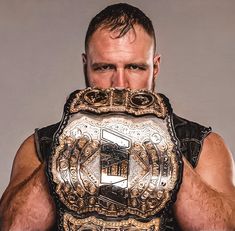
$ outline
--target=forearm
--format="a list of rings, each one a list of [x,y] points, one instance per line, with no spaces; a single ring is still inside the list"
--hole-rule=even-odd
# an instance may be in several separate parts
[[[234,198],[229,197],[229,196],[212,189],[210,186],[203,182],[199,175],[193,170],[188,162],[184,160],[184,166],[183,181],[179,192],[177,197],[177,201],[175,207],[175,213],[181,227],[185,230],[235,230],[235,203]]]
[[[39,166],[32,174],[32,175],[15,187],[7,191],[4,195],[1,202],[0,207],[1,230],[18,230],[32,231],[41,230],[46,230],[52,226],[54,217],[53,210],[53,205],[49,195],[47,187],[45,187],[47,183],[46,180],[43,166]]]

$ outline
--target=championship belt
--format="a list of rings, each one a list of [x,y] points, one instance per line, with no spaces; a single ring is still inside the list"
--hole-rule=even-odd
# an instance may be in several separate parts
[[[151,231],[163,230],[167,212],[174,202],[181,182],[182,168],[181,154],[178,148],[178,141],[175,135],[172,123],[172,110],[168,101],[164,96],[145,90],[86,88],[88,89],[76,91],[71,94],[65,105],[63,118],[53,140],[52,152],[48,160],[48,175],[58,210],[58,229],[61,230],[124,231],[134,230]]]

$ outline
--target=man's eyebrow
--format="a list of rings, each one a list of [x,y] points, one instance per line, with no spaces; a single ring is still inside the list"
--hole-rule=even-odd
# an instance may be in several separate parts
[[[140,62],[133,62],[125,64],[125,67],[136,66],[146,69],[150,66],[146,63]],[[94,69],[104,66],[110,66],[115,67],[115,65],[111,63],[105,62],[98,62],[94,63],[90,66]]]
[[[134,63],[129,63],[124,66],[133,66],[131,65],[135,66],[139,66],[143,68],[147,68],[150,66],[146,63],[138,62],[132,62]]]

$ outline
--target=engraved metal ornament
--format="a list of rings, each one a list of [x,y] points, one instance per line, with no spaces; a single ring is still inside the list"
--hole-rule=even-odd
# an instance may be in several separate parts
[[[144,90],[137,90],[123,89],[121,90],[113,88],[103,90],[95,88],[88,88],[75,94],[75,98],[72,102],[69,109],[71,113],[76,113],[80,111],[86,111],[98,113],[117,112],[124,112],[129,114],[138,115],[142,115],[151,114],[155,115],[160,118],[165,118],[167,112],[167,108],[162,99],[158,94]]]
[[[167,109],[160,97],[145,91],[132,91],[128,90],[122,91],[114,89],[103,90],[95,89],[88,89],[78,92],[70,103],[62,125],[55,137],[54,151],[51,157],[51,171],[56,193],[60,201],[68,208],[81,216],[94,212],[95,216],[84,218],[75,217],[70,214],[63,214],[63,226],[65,230],[101,230],[105,227],[109,230],[159,230],[160,218],[156,216],[171,200],[171,194],[179,180],[180,169],[174,142],[169,131],[169,123],[167,115]],[[148,222],[140,222],[139,219],[155,217]],[[111,221],[115,217],[119,217],[118,221]],[[98,116],[90,112],[100,113]],[[145,116],[133,116],[133,114]]]
[[[89,231],[87,230],[98,231],[102,230],[107,231],[137,231],[135,230],[142,231],[146,231],[150,230],[152,231],[156,231],[160,229],[160,220],[159,218],[155,218],[148,222],[141,222],[136,220],[132,218],[126,219],[128,220],[116,221],[105,221],[101,219],[91,216],[84,219],[78,219],[73,216],[73,215],[67,213],[65,214],[64,215],[63,226],[65,231],[69,231],[73,230],[80,231],[84,230]]]

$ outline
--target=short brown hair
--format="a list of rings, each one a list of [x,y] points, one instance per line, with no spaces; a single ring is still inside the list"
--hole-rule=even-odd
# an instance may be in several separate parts
[[[151,20],[138,8],[128,4],[124,3],[120,3],[118,4],[114,4],[107,7],[100,12],[93,18],[89,24],[86,35],[85,40],[85,49],[87,52],[90,39],[94,32],[99,28],[106,28],[112,31],[117,31],[119,32],[116,38],[119,38],[123,36],[131,29],[133,29],[133,25],[137,24],[143,27],[143,28],[154,40],[154,52],[156,49],[156,41],[155,32]]]

